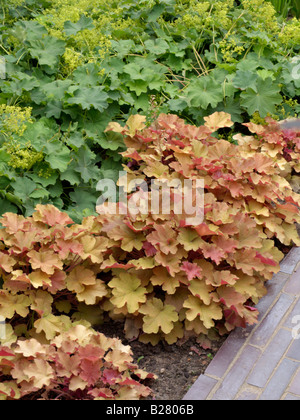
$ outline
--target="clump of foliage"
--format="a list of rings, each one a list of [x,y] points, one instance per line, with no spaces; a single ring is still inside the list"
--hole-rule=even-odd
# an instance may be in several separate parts
[[[0,388],[1,400],[16,400],[22,398],[31,399],[98,400],[133,400],[148,396],[152,392],[149,388],[141,384],[138,380],[155,376],[142,371],[133,363],[132,354],[129,346],[124,346],[118,338],[109,338],[81,324],[74,324],[66,331],[58,335],[47,343],[39,341],[39,337],[27,339],[18,339],[13,345],[0,347],[0,373],[1,381]]]
[[[264,124],[246,123],[244,124],[253,135],[247,136],[243,136],[239,134],[234,135],[233,137],[244,150],[243,152],[244,156],[250,156],[259,153],[272,159],[274,164],[278,169],[280,173],[285,179],[289,181],[293,175],[300,173],[299,154],[300,147],[299,140],[299,133],[291,130],[283,130],[279,128],[278,123],[271,118],[267,117]]]
[[[152,374],[142,371],[134,364],[130,347],[122,345],[121,340],[108,338],[92,329],[91,323],[99,323],[102,318],[102,311],[96,305],[108,292],[100,265],[105,254],[109,252],[109,239],[94,233],[92,220],[86,220],[84,225],[75,225],[71,219],[53,206],[38,206],[33,216],[28,219],[8,212],[2,219],[0,262],[1,275],[0,308],[1,317],[7,321],[5,337],[1,336],[0,361],[0,372],[1,380],[0,391],[1,399],[37,398],[50,399],[60,398],[67,399],[136,399],[150,394],[150,389],[139,382],[140,379],[155,378]]]
[[[31,109],[31,114],[21,132],[12,132],[13,139],[8,144],[5,136],[0,138],[0,174],[1,208],[30,216],[36,205],[50,203],[67,212],[75,221],[80,222],[83,216],[92,215],[97,198],[96,187],[99,178],[116,179],[121,163],[120,152],[125,149],[121,135],[104,130],[111,120],[126,121],[130,115],[142,112],[150,123],[158,113],[176,113],[182,118],[197,125],[202,125],[204,116],[223,111],[230,113],[235,124],[248,122],[256,111],[262,119],[268,115],[279,118],[298,115],[299,78],[293,76],[299,53],[299,20],[295,18],[285,24],[278,18],[271,3],[261,0],[236,2],[232,0],[205,1],[185,0],[118,1],[88,0],[73,1],[69,0],[44,1],[28,0],[11,0],[3,3],[0,46],[6,65],[6,78],[0,81],[0,103],[7,107],[6,114],[13,115]]]
[[[146,185],[152,185],[151,181],[164,182],[204,179],[204,221],[198,225],[189,225],[186,212],[179,216],[173,209],[179,198],[174,191],[170,214],[164,214],[163,209],[153,213],[148,205],[149,212],[146,216],[128,208],[128,216],[107,216],[103,229],[111,240],[118,241],[119,247],[114,246],[108,261],[103,264],[103,268],[113,268],[113,280],[108,284],[112,289],[112,312],[116,311],[126,317],[126,326],[129,335],[138,335],[138,331],[143,330],[140,340],[155,343],[163,338],[170,343],[174,342],[188,330],[196,335],[213,333],[216,329],[223,333],[235,327],[255,323],[258,311],[252,307],[266,292],[264,284],[278,269],[282,254],[274,245],[274,238],[287,245],[300,244],[295,224],[299,219],[299,195],[295,194],[287,181],[282,177],[272,158],[255,150],[245,154],[245,149],[212,136],[219,129],[230,128],[233,124],[228,114],[216,113],[207,118],[204,126],[198,128],[185,123],[174,115],[161,115],[149,129],[145,125],[145,118],[139,116],[130,119],[125,127],[112,122],[108,129],[123,134],[128,148],[122,155],[130,160],[127,168],[129,184],[124,186],[132,201],[143,208],[156,192],[151,190],[146,195],[143,189],[136,191],[135,180],[144,181]],[[295,149],[299,150],[299,137],[294,136]],[[99,206],[98,211],[104,211],[106,206]]]
[[[258,311],[254,306],[266,292],[265,282],[277,272],[283,255],[275,245],[280,242],[288,246],[300,243],[295,224],[300,221],[299,212],[300,198],[281,175],[282,170],[292,172],[298,167],[290,162],[299,158],[299,133],[282,132],[276,122],[270,121],[268,127],[248,123],[248,128],[258,134],[252,147],[248,137],[238,136],[239,146],[219,138],[218,133],[231,128],[233,124],[228,114],[221,112],[205,118],[205,125],[198,127],[187,125],[175,115],[160,115],[150,127],[146,126],[146,116],[131,116],[124,127],[114,121],[107,128],[123,137],[127,148],[123,155],[128,163],[124,167],[128,176],[118,179],[128,203],[124,213],[124,201],[98,204],[99,215],[84,218],[81,224],[75,224],[69,216],[52,205],[38,205],[30,218],[6,212],[1,221],[0,248],[1,288],[0,293],[0,316],[7,320],[5,338],[1,340],[0,365],[3,382],[0,389],[4,400],[28,397],[84,399],[97,398],[113,399],[138,398],[148,395],[151,391],[139,381],[154,377],[133,365],[130,348],[123,346],[119,340],[109,339],[91,328],[108,319],[123,320],[126,337],[156,344],[162,339],[171,344],[184,337],[196,336],[201,345],[238,327],[257,322]],[[191,219],[191,214],[184,205],[181,212],[174,211],[182,197],[178,188],[173,189],[170,198],[170,213],[165,210],[163,189],[155,189],[156,185],[183,184],[185,180],[194,181],[204,179],[204,219]],[[273,148],[284,159],[274,164]],[[159,206],[158,210],[148,206],[154,195]],[[192,183],[190,189],[193,204],[197,187]]]

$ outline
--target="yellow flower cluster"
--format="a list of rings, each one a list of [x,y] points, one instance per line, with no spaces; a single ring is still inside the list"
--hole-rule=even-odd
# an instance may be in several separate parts
[[[271,2],[263,0],[241,0],[244,9],[248,11],[251,15],[254,22],[258,23],[259,27],[265,31],[266,29],[273,33],[278,33],[280,29],[276,16],[276,11]]]
[[[38,152],[33,149],[30,143],[27,143],[25,147],[21,146],[21,145],[14,142],[6,143],[3,146],[6,151],[10,156],[10,160],[8,163],[8,165],[15,169],[30,170],[35,163],[42,161],[44,156],[42,152]]]
[[[23,108],[16,106],[4,105],[4,104],[0,106],[0,133],[4,136],[5,140],[2,146],[10,156],[10,160],[7,164],[15,169],[29,170],[37,162],[43,160],[43,153],[34,150],[30,142],[23,145],[20,142],[20,138],[24,133],[27,127],[27,124],[33,122],[31,117],[32,107]]]
[[[232,20],[228,17],[228,13],[234,6],[234,0],[225,0],[221,1],[213,2],[214,18],[215,22],[221,27],[227,30],[231,27],[232,23]]]
[[[179,15],[182,14],[173,25],[179,24],[183,24],[188,28],[194,28],[198,31],[207,28],[211,28],[215,26],[219,26],[225,29],[229,29],[232,24],[231,20],[228,16],[228,12],[234,7],[234,0],[221,0],[212,2],[206,1],[188,0],[177,4],[176,10]]]
[[[84,58],[83,60],[82,54],[77,52],[72,47],[70,48],[66,48],[65,52],[63,56],[62,73],[66,76],[72,73],[76,68],[84,63]]]
[[[279,35],[280,40],[285,46],[290,47],[296,46],[300,45],[300,20],[295,18],[294,18],[287,23]]]
[[[28,122],[32,122],[31,117],[32,108],[29,107],[25,108],[21,108],[17,106],[11,106],[2,104],[4,105],[0,105],[0,132],[6,136],[9,136],[13,134],[18,134],[16,135],[22,136],[26,128]]]
[[[233,63],[238,61],[235,57],[236,57],[242,54],[245,50],[244,46],[238,45],[234,38],[227,40],[226,36],[219,44],[223,56],[223,60],[229,63]]]
[[[255,124],[262,125],[267,125],[265,118],[262,118],[257,110],[253,115],[250,121]],[[269,114],[266,116],[271,117],[274,119],[274,116]]]
[[[54,173],[55,171],[45,162],[44,161],[42,168],[38,170],[38,172],[37,173],[40,178],[44,178],[47,179],[51,177]]]
[[[114,4],[109,4],[104,0],[80,0],[74,4],[74,0],[54,0],[51,4],[51,8],[45,10],[43,15],[37,17],[36,20],[45,25],[51,35],[59,39],[68,40],[68,46],[63,58],[64,61],[62,70],[64,74],[68,74],[75,70],[78,66],[86,62],[94,62],[104,58],[110,49],[111,45],[111,37],[108,33],[107,29],[118,30],[122,30],[133,27],[133,21],[130,19],[125,19],[122,17],[124,10],[118,7],[118,3]],[[64,31],[64,22],[69,21],[76,23],[82,15],[93,18],[94,29],[80,31],[75,35],[68,39]],[[113,15],[115,20],[112,20],[112,9]]]

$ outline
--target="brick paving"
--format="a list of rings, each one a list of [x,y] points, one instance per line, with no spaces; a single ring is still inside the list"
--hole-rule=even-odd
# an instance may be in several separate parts
[[[256,305],[260,313],[258,324],[243,329],[238,328],[230,334],[204,373],[197,380],[185,395],[184,400],[300,400],[300,247],[294,247],[280,264],[280,271],[267,284],[268,294]]]

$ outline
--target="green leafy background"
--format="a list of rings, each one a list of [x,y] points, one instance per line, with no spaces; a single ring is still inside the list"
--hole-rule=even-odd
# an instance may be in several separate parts
[[[38,203],[50,203],[66,211],[78,222],[85,215],[94,214],[97,197],[96,185],[103,177],[115,179],[123,163],[119,154],[123,149],[123,141],[117,134],[103,132],[110,121],[125,121],[132,114],[143,113],[150,123],[158,113],[175,113],[189,122],[201,125],[204,117],[216,111],[230,112],[238,130],[242,123],[251,120],[260,121],[269,114],[278,119],[299,114],[300,79],[292,78],[300,47],[300,22],[295,18],[285,22],[275,11],[270,3],[262,0],[246,1],[143,0],[139,1],[69,0],[42,1],[28,0],[2,1],[0,46],[6,63],[6,77],[0,81],[0,104],[4,105],[0,114],[0,203],[2,212],[13,211],[30,215]],[[31,117],[24,122],[26,128],[21,132],[14,131],[12,118],[5,106],[15,107],[16,114],[31,107]],[[25,156],[37,156],[37,161],[26,165]],[[225,130],[224,137],[230,140],[230,132]]]

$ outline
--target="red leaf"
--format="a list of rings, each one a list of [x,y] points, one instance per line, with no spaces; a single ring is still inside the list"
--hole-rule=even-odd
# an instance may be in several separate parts
[[[278,263],[273,260],[274,259],[264,257],[264,256],[257,252],[256,253],[256,257],[260,259],[262,262],[263,263],[267,265],[273,266],[277,266]]]
[[[112,385],[116,383],[116,380],[121,378],[121,375],[119,371],[112,369],[106,369],[103,371],[102,380],[104,384],[107,384]]]
[[[144,248],[147,257],[151,257],[155,255],[156,255],[157,251],[157,250],[150,242],[146,241],[143,245],[143,250]]]
[[[191,263],[187,261],[186,261],[182,264],[181,269],[186,272],[187,276],[189,281],[196,277],[199,278],[201,277],[202,269],[195,263]]]
[[[0,357],[14,357],[15,355],[16,354],[10,353],[3,348],[1,349],[0,350]]]

